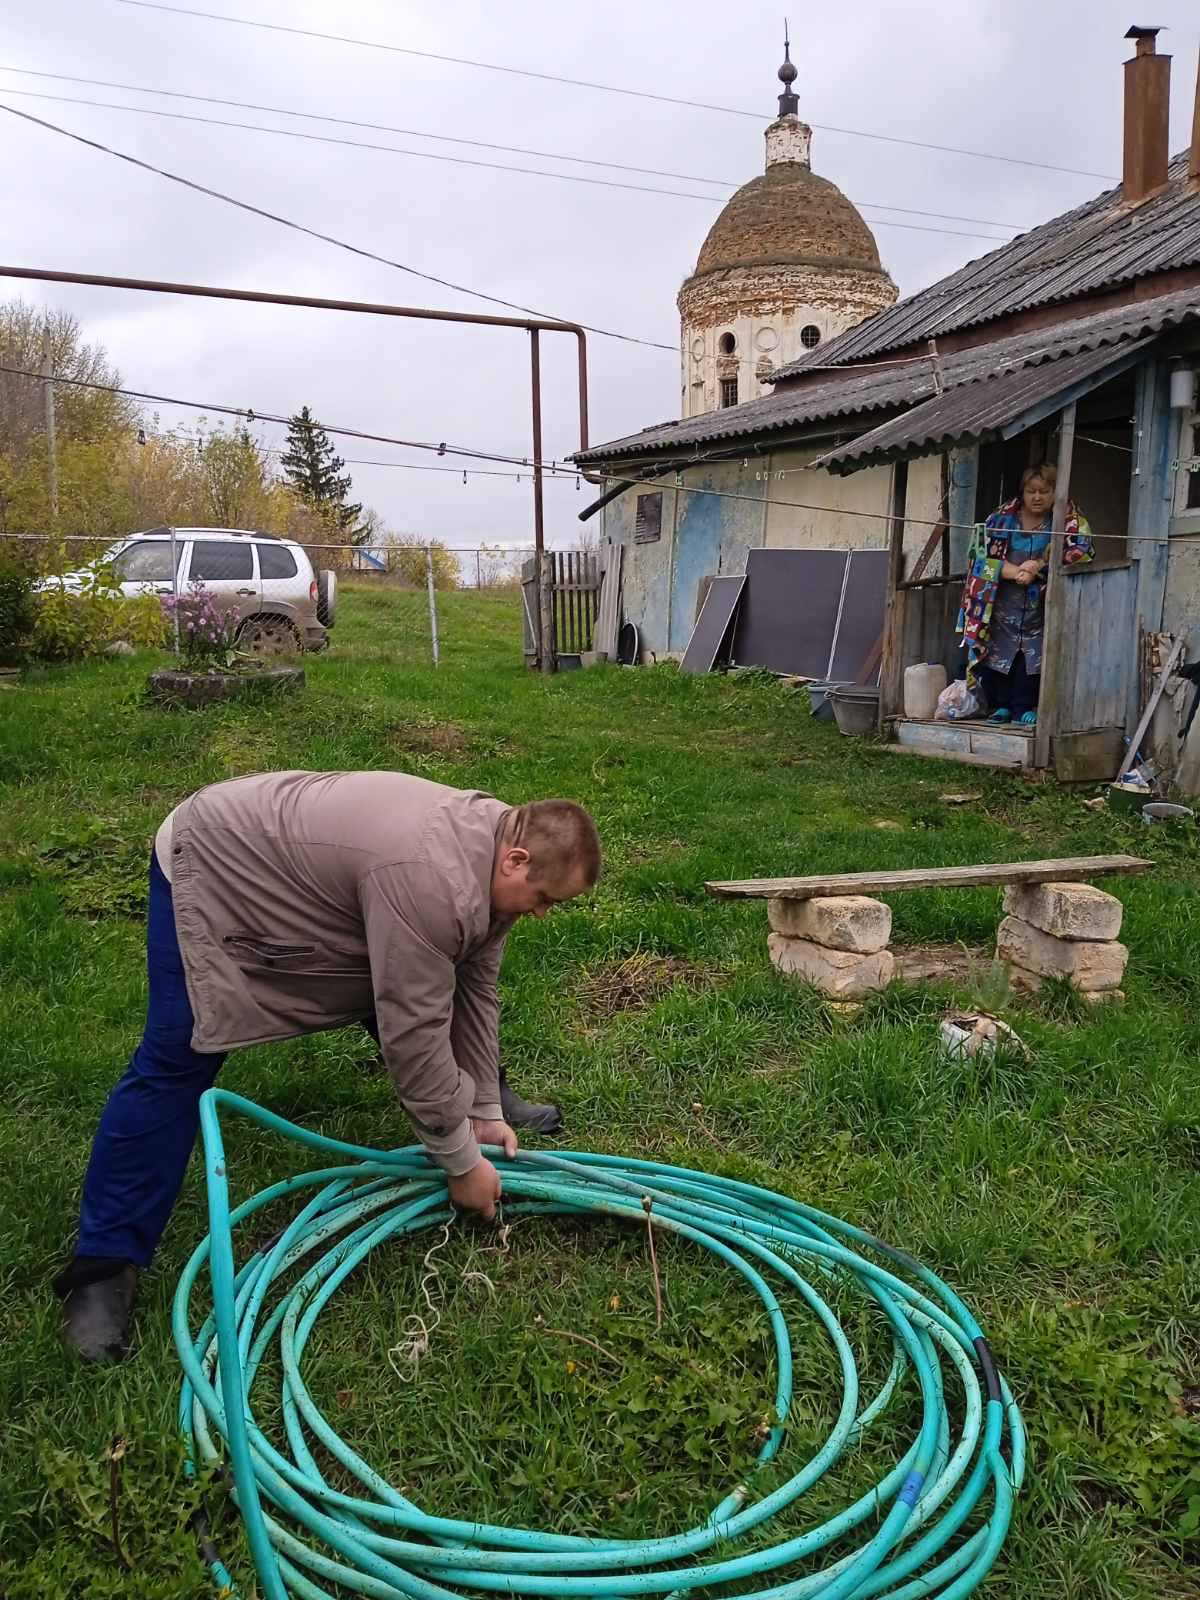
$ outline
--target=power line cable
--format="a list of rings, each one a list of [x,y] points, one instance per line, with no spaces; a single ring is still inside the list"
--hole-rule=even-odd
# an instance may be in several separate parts
[[[466,166],[654,195],[698,200],[714,206],[722,204],[724,197],[673,190],[572,173],[561,173],[427,151],[408,149],[360,140],[268,126],[151,107],[135,106],[40,91],[17,89],[3,85],[0,92],[49,101],[261,133],[293,139]]]
[[[51,101],[119,111],[268,134],[300,140],[419,158],[444,163],[517,173],[634,192],[697,200],[715,207],[722,203],[722,197],[696,194],[573,174],[551,172],[440,154],[288,129],[283,129],[155,108],[125,105],[39,91],[23,90],[0,86],[0,92]],[[1009,242],[1009,238],[952,230],[928,225],[897,222],[884,218],[869,218],[871,225],[981,239],[1000,244]]]
[[[740,186],[732,181],[639,166],[555,152],[507,145],[290,108],[66,74],[0,65],[0,71],[24,76],[272,114],[348,127],[465,145],[475,148],[605,168],[617,171],[722,187],[732,192]],[[982,225],[1014,231],[1026,231],[1025,225],[878,202],[852,201],[855,206]],[[5,92],[46,99],[168,116],[168,112],[7,88]],[[390,150],[394,147],[365,144],[362,148]],[[712,200],[707,194],[683,197]],[[499,168],[527,173],[533,169]],[[396,152],[421,156],[425,151]],[[533,175],[566,176],[562,174],[547,173]]]
[[[283,33],[521,77],[685,107],[762,120],[762,112],[694,100],[593,81],[574,78],[348,36],[160,3],[156,0],[116,0],[119,4],[262,30]],[[1113,175],[1030,159],[951,146],[870,131],[814,122],[811,126],[822,131],[955,155],[1115,182]]]
[[[470,146],[475,148],[556,160],[584,165],[606,167],[635,174],[737,188],[732,180],[717,179],[566,154],[436,133],[369,121],[233,99],[60,73],[2,65],[0,70],[24,76],[177,99],[318,121],[343,126]]]
[[[0,102],[0,110],[185,187],[359,256],[454,291],[540,319],[573,321],[458,284],[329,235],[177,174],[9,105]],[[667,351],[678,359],[678,346],[650,340],[579,322],[588,332],[629,343]]]

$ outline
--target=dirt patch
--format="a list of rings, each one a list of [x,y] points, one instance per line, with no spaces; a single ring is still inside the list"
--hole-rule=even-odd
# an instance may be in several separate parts
[[[685,959],[639,952],[622,961],[599,968],[587,976],[581,990],[585,1003],[595,1016],[608,1017],[627,1011],[646,1009],[677,985],[698,989],[707,982],[706,975]]]
[[[387,739],[394,748],[422,755],[447,756],[464,754],[470,746],[470,737],[463,729],[451,723],[415,721],[411,723],[397,724],[388,730]]]
[[[952,981],[956,983],[976,983],[990,976],[995,954],[989,947],[974,947],[963,944],[929,944],[909,947],[896,947],[893,951],[896,962],[895,976],[897,980],[908,983],[939,981]]]

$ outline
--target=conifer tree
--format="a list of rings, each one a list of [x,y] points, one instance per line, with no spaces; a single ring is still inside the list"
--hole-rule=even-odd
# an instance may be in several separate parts
[[[347,499],[352,483],[350,475],[342,471],[346,463],[335,452],[326,430],[315,421],[307,405],[289,420],[287,448],[280,459],[286,481],[304,501],[329,518],[336,529],[348,536],[351,542],[358,542],[358,521],[363,508],[361,503],[349,503]]]

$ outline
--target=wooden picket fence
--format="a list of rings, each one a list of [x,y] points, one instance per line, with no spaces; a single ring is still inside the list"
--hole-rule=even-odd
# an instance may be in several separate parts
[[[573,666],[580,655],[593,649],[601,583],[600,563],[596,555],[577,551],[553,551],[546,553],[549,570],[553,634],[551,648],[558,662],[566,657]],[[527,662],[531,665],[540,659],[540,610],[538,601],[535,559],[530,558],[522,566],[523,623],[524,649]]]

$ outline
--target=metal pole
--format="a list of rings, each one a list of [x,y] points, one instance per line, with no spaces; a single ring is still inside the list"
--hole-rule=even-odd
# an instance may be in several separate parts
[[[477,581],[476,587],[478,592],[482,589],[481,566],[481,553],[478,548],[475,553],[476,557]]]
[[[588,377],[586,330],[579,324],[553,319],[531,319],[400,306],[392,304],[342,300],[185,283],[0,265],[0,278],[65,283],[237,301],[476,325],[528,329],[531,337],[533,392],[535,523],[539,589],[543,575],[541,433],[539,329],[573,334],[577,339],[579,448],[587,448],[589,423],[587,387]],[[554,650],[542,648],[542,670],[555,671]],[[542,594],[543,621],[549,614],[549,594]],[[548,631],[543,640],[544,647],[553,643]]]
[[[439,646],[434,578],[431,547],[427,545],[426,552],[427,585],[431,632],[432,658],[435,668],[439,666]]]
[[[281,305],[468,324],[570,333],[576,337],[578,356],[578,404],[580,449],[588,447],[588,415],[586,330],[579,324],[553,319],[532,319],[462,312],[454,312],[379,303],[224,288],[214,286],[0,265],[0,277],[24,280],[65,283]]]
[[[172,594],[174,599],[174,604],[172,608],[173,619],[174,649],[177,656],[180,652],[179,590],[178,585],[178,556],[175,529],[173,525],[169,530],[170,540]]]
[[[535,559],[538,584],[540,628],[540,669],[545,674],[554,673],[557,665],[553,636],[552,603],[547,559],[544,544],[544,526],[540,360],[539,334],[537,328],[530,328],[533,465]]]
[[[47,442],[49,503],[52,528],[57,529],[59,514],[58,471],[57,454],[55,396],[51,350],[50,331],[48,323],[43,326],[42,349],[43,356],[42,369],[44,381],[45,427]]]

